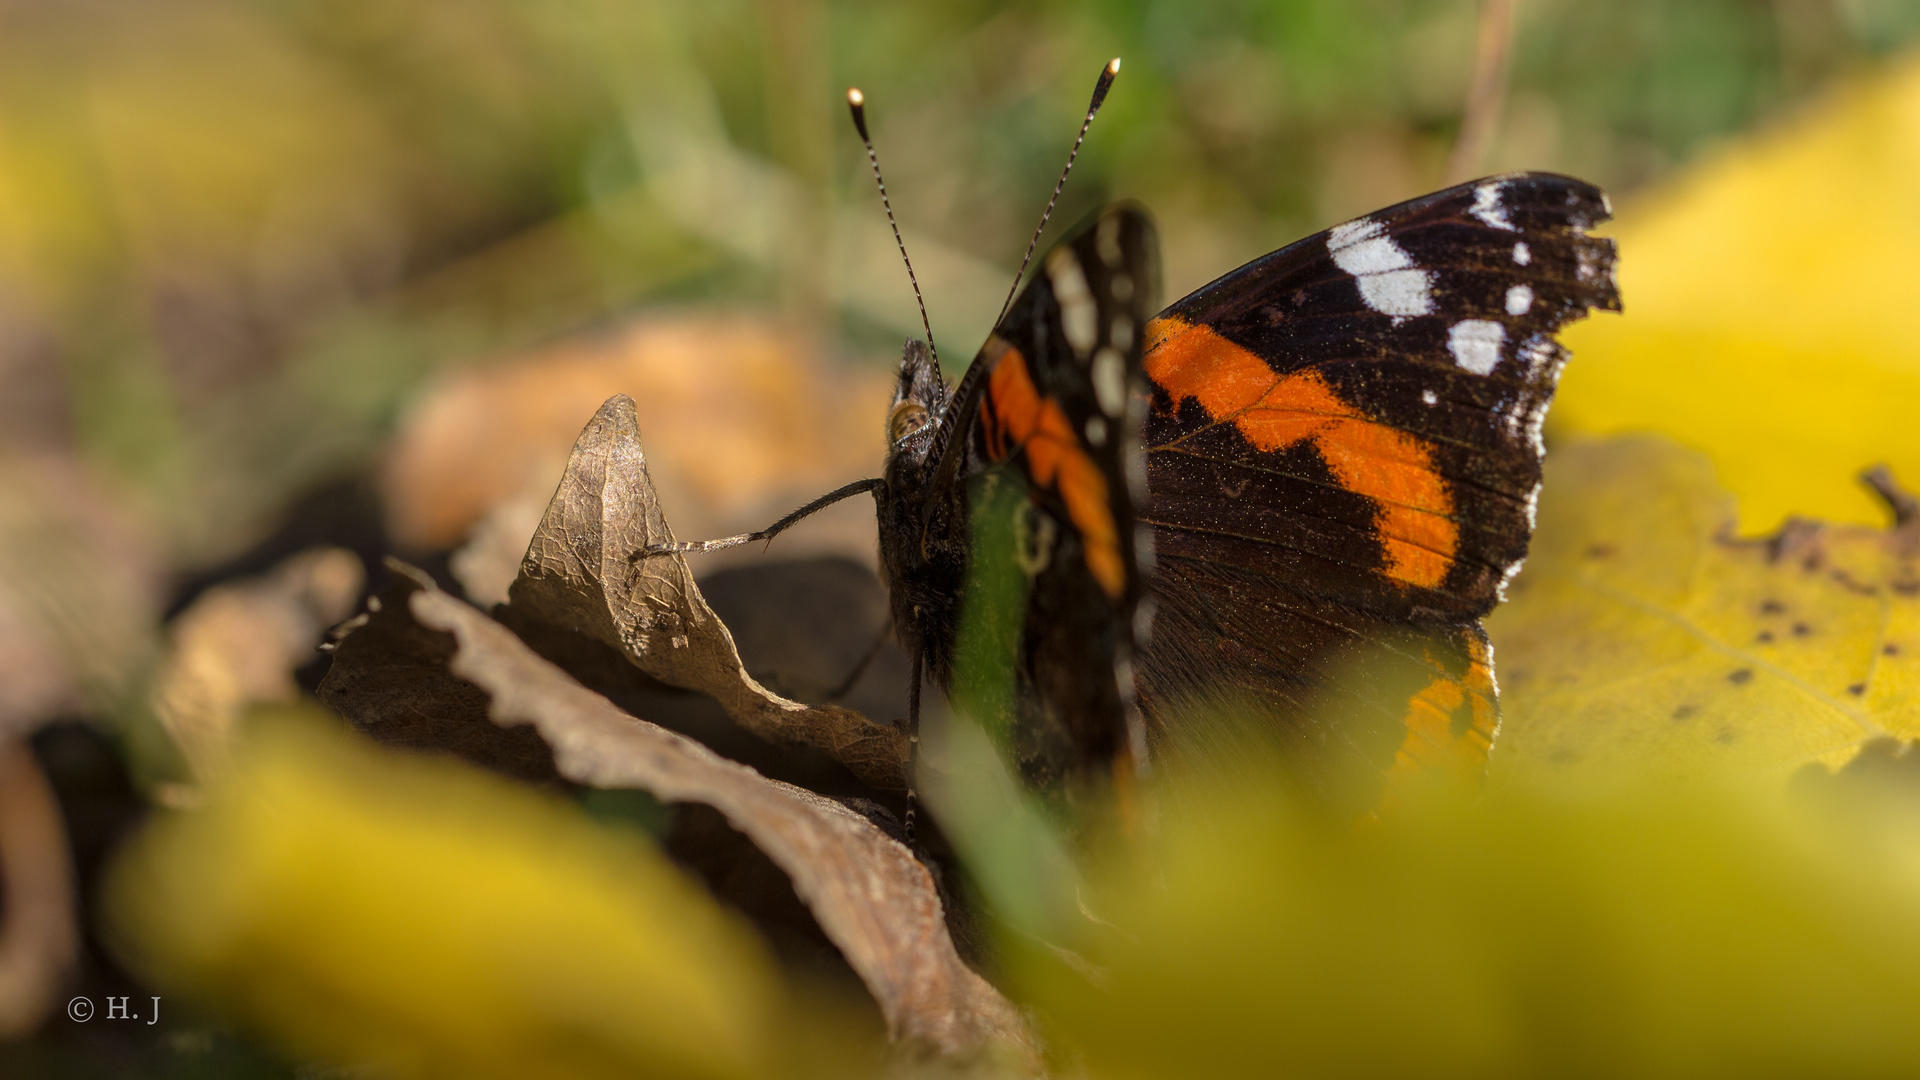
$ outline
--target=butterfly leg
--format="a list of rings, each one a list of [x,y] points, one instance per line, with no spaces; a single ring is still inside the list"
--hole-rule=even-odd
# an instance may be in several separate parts
[[[846,485],[803,506],[763,530],[714,540],[678,542],[641,548],[629,556],[630,563],[646,557],[666,554],[716,551],[756,541],[769,540],[801,520],[826,507],[850,497],[879,490],[885,486],[884,478],[870,478]]]

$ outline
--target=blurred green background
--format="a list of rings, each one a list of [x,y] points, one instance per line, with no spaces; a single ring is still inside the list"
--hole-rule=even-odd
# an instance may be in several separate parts
[[[1092,3],[542,0],[171,0],[12,3],[0,7],[0,437],[7,450],[74,451],[139,508],[177,573],[215,564],[252,544],[297,493],[365,466],[423,378],[651,308],[699,306],[777,311],[853,364],[887,365],[918,322],[840,97],[849,84],[866,90],[875,139],[951,371],[982,337],[1058,168],[1099,64],[1118,54],[1126,65],[1054,218],[1056,230],[1107,198],[1137,197],[1161,220],[1169,298],[1303,233],[1439,185],[1472,74],[1476,5],[1472,0],[1118,0]],[[1521,0],[1506,104],[1482,167],[1567,170],[1605,185],[1620,203],[1725,137],[1777,116],[1836,77],[1869,67],[1920,31],[1920,4],[1909,0]]]

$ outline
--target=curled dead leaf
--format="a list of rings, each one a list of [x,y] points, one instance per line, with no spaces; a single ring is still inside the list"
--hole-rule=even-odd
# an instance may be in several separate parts
[[[771,693],[745,672],[730,632],[703,599],[683,556],[633,557],[645,547],[674,540],[651,484],[632,400],[622,395],[608,399],[581,433],[562,480],[527,550],[504,617],[511,622],[530,621],[573,631],[617,649],[646,674],[667,684],[705,693],[720,703],[737,725],[771,742],[814,747],[831,755],[863,782],[884,792],[905,792],[908,742],[904,731],[833,705],[806,706]]]
[[[504,626],[420,579],[406,606],[423,628],[452,634],[457,643],[449,670],[488,693],[492,720],[502,725],[532,725],[552,748],[561,775],[596,788],[640,788],[667,802],[697,802],[717,809],[790,877],[796,892],[872,993],[895,1038],[929,1045],[944,1054],[966,1054],[993,1045],[1032,1047],[1019,1014],[994,988],[964,964],[951,941],[934,881],[912,852],[852,809],[804,789],[768,779],[743,765],[723,759],[698,743],[621,711],[536,654]]]

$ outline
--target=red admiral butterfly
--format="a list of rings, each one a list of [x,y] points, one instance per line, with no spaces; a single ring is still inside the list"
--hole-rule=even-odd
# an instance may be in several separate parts
[[[1253,261],[1152,316],[1157,264],[1150,218],[1130,204],[1099,211],[1048,252],[956,386],[948,386],[927,343],[908,341],[890,416],[885,476],[846,486],[757,534],[675,547],[694,551],[769,537],[821,506],[866,490],[877,498],[881,555],[899,637],[916,664],[910,718],[917,719],[920,672],[948,691],[971,670],[1009,689],[991,722],[1029,785],[1053,795],[1140,771],[1202,712],[1237,715],[1280,740],[1309,783],[1371,775],[1374,791],[1428,767],[1481,768],[1498,725],[1491,653],[1480,624],[1525,556],[1541,474],[1541,424],[1567,355],[1553,333],[1592,308],[1619,310],[1612,241],[1586,235],[1611,212],[1598,188],[1564,176],[1517,172],[1463,184],[1334,227]],[[986,594],[1025,598],[1009,616],[974,618]],[[1104,70],[1085,119],[1091,123],[1119,61]],[[858,90],[849,99],[871,159]],[[996,573],[1013,591],[986,588]]]

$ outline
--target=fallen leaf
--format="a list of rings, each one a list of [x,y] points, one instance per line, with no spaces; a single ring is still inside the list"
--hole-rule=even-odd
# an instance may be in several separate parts
[[[503,725],[531,724],[553,748],[557,769],[570,780],[600,788],[640,788],[666,802],[697,802],[717,809],[791,877],[795,891],[873,994],[894,1037],[924,1043],[950,1055],[973,1053],[992,1045],[1029,1046],[1023,1022],[1011,1005],[962,961],[953,947],[933,879],[911,851],[845,805],[803,789],[764,778],[747,767],[720,757],[696,742],[628,715],[533,652],[509,630],[421,579],[407,606],[424,627],[453,634],[459,643],[450,670],[490,694],[492,719]]]
[[[449,570],[461,585],[468,599],[485,610],[507,602],[509,590],[519,571],[521,560],[543,516],[552,489],[544,483],[497,502],[475,523],[466,540],[449,558]]]
[[[115,955],[166,995],[192,999],[275,1037],[297,1053],[404,1078],[661,1077],[737,1080],[773,1075],[783,1006],[777,971],[749,928],[717,905],[638,832],[598,826],[570,802],[537,793],[449,759],[388,752],[338,731],[327,717],[283,709],[247,724],[230,772],[211,783],[197,809],[158,816],[118,853],[103,886],[103,924]]]
[[[1488,619],[1502,688],[1503,722],[1489,763],[1492,777],[1508,780],[1550,780],[1627,765],[1686,774],[1727,769],[1781,775],[1815,760],[1839,766],[1876,736],[1920,736],[1920,517],[1909,516],[1893,529],[1796,521],[1763,541],[1735,539],[1735,503],[1704,456],[1654,437],[1558,444],[1549,458],[1532,556],[1510,590],[1510,601]]]
[[[449,670],[454,644],[447,636],[421,628],[405,605],[416,584],[405,573],[398,573],[379,596],[369,601],[368,610],[335,630],[334,660],[315,692],[318,699],[360,731],[386,746],[453,754],[469,762],[527,783],[550,784],[558,780],[549,749],[535,733],[525,729],[505,729],[486,722],[488,695]]]
[[[527,551],[502,618],[513,624],[531,622],[570,630],[621,651],[642,672],[667,684],[701,692],[717,700],[739,726],[774,743],[815,747],[831,755],[862,781],[882,792],[905,792],[908,745],[905,731],[833,705],[808,706],[774,695],[745,672],[730,633],[705,602],[682,555],[633,558],[647,546],[673,542],[650,480],[632,400],[621,394],[607,400],[579,436],[562,481]]]
[[[1710,155],[1641,203],[1623,208],[1616,225],[1625,316],[1577,323],[1562,334],[1577,359],[1566,371],[1553,412],[1554,430],[1592,435],[1655,430],[1709,455],[1723,483],[1737,496],[1741,532],[1771,530],[1792,514],[1860,524],[1876,522],[1881,509],[1850,478],[1872,462],[1888,462],[1902,477],[1920,477],[1920,445],[1910,416],[1920,396],[1920,339],[1912,331],[1913,254],[1920,238],[1920,56],[1911,56],[1880,73],[1853,81],[1786,122]]]
[[[0,1041],[33,1033],[47,1014],[78,956],[79,936],[75,918],[75,899],[67,836],[54,792],[25,741],[0,744]]]
[[[493,506],[535,485],[549,482],[584,420],[612,394],[628,394],[656,452],[655,480],[683,526],[699,536],[727,535],[759,528],[820,493],[861,477],[876,475],[884,454],[882,423],[894,380],[887,372],[836,369],[806,339],[761,320],[737,315],[642,320],[609,335],[569,340],[504,364],[457,374],[429,391],[401,426],[382,481],[393,535],[403,547],[427,551],[454,547]],[[871,512],[849,507],[779,541],[784,554],[832,552],[872,562],[875,544]]]
[[[291,701],[299,695],[293,672],[312,658],[325,630],[348,616],[360,595],[364,576],[357,556],[343,549],[327,548],[300,553],[259,577],[218,585],[206,591],[174,620],[170,629],[171,649],[155,678],[151,693],[154,711],[201,783],[225,770],[233,727],[246,708],[254,704]]]

